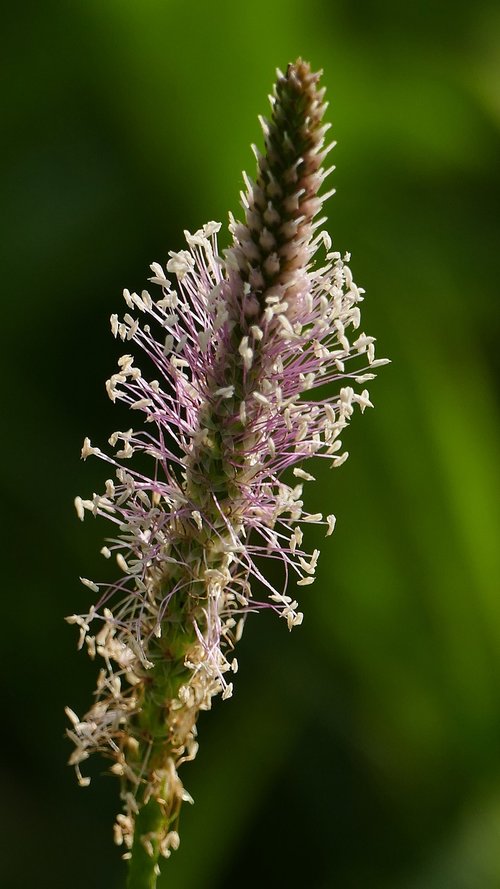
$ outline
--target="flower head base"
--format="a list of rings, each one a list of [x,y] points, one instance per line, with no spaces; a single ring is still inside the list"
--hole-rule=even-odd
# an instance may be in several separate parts
[[[149,855],[167,855],[178,845],[177,820],[182,801],[189,798],[178,776],[178,765],[196,755],[196,719],[200,710],[210,708],[213,695],[231,696],[237,663],[233,653],[249,611],[273,609],[291,629],[303,621],[297,602],[287,589],[312,584],[319,553],[302,550],[303,523],[323,523],[327,536],[334,530],[334,516],[306,513],[302,498],[304,483],[314,478],[302,464],[318,455],[339,467],[347,457],[340,440],[357,404],[361,411],[371,404],[364,384],[382,362],[375,360],[374,339],[358,332],[363,291],[355,286],[346,258],[333,251],[327,233],[315,234],[324,220],[314,221],[326,196],[317,195],[324,179],[323,92],[307,64],[300,60],[279,75],[272,101],[272,122],[263,122],[266,150],[258,159],[257,179],[243,195],[244,223],[229,222],[233,243],[221,258],[217,241],[220,225],[212,221],[194,234],[186,233],[187,249],[171,254],[166,269],[153,262],[151,282],[156,293],[124,291],[127,313],[110,318],[113,335],[143,351],[156,378],[146,378],[127,353],[106,385],[110,399],[124,402],[141,422],[111,436],[112,457],[85,441],[81,456],[96,455],[111,466],[104,494],[74,501],[81,520],[87,512],[105,517],[115,528],[102,553],[116,559],[121,577],[108,586],[81,579],[100,596],[88,614],[68,618],[80,627],[80,643],[102,659],[95,704],[82,720],[68,710],[75,750],[71,758],[81,782],[80,764],[97,749],[114,760],[110,770],[121,778],[125,812],[117,817],[115,840],[131,849],[136,815],[153,802],[159,812],[154,828],[136,838]],[[275,589],[261,568],[265,557],[283,561],[283,586]],[[269,591],[265,602],[252,597],[252,577]],[[319,385],[329,395],[318,400],[314,391]],[[321,265],[313,263],[318,251],[324,254]]]

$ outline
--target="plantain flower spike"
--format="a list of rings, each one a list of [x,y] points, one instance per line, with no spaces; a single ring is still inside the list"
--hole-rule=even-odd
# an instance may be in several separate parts
[[[167,857],[179,845],[178,822],[182,801],[192,801],[179,776],[179,765],[197,756],[197,714],[210,708],[213,696],[231,697],[237,664],[234,652],[249,612],[270,608],[292,629],[303,622],[294,589],[312,584],[319,553],[303,550],[303,524],[323,524],[327,536],[334,530],[335,516],[307,513],[303,503],[303,485],[314,477],[302,466],[314,456],[325,457],[337,468],[348,458],[340,439],[356,406],[363,412],[371,403],[364,382],[374,379],[374,369],[386,361],[375,359],[374,338],[358,332],[363,291],[355,285],[345,257],[333,251],[320,209],[332,192],[319,193],[329,172],[323,165],[331,146],[325,147],[324,90],[308,64],[300,59],[278,74],[271,100],[271,120],[261,119],[265,145],[263,155],[258,151],[255,183],[246,176],[242,195],[243,221],[230,220],[231,245],[221,257],[217,239],[221,225],[211,221],[193,234],[185,231],[186,249],[170,253],[166,267],[152,263],[151,292],[125,293],[126,314],[111,316],[111,330],[135,353],[142,350],[156,379],[146,379],[131,354],[124,354],[106,386],[110,400],[126,403],[133,415],[132,428],[111,434],[112,457],[85,439],[81,457],[97,456],[110,466],[104,493],[74,500],[78,517],[101,515],[113,526],[101,554],[116,561],[119,575],[113,584],[82,580],[98,597],[88,613],[66,618],[80,628],[79,646],[101,662],[94,704],[82,719],[68,708],[74,751],[70,759],[83,786],[90,782],[79,770],[91,753],[99,752],[112,760],[111,772],[120,779],[123,808],[115,823],[115,839],[130,860],[131,874],[149,861],[157,873],[159,856]],[[265,558],[282,560],[283,584],[274,588],[262,567]],[[253,579],[268,592],[264,602],[252,597]]]

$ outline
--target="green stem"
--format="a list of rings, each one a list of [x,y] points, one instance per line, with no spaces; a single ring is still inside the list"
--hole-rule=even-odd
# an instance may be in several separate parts
[[[150,855],[141,841],[141,837],[146,834],[157,834],[162,826],[164,818],[159,805],[156,800],[152,799],[139,811],[136,820],[134,839],[131,858],[129,862],[129,868],[127,884],[127,889],[155,889],[157,881],[156,867],[159,856],[159,842],[152,838],[153,856]]]
[[[190,671],[185,665],[186,653],[195,640],[193,623],[188,611],[189,600],[179,608],[172,606],[169,618],[163,623],[161,639],[154,640],[148,653],[155,662],[155,666],[145,674],[144,689],[139,711],[135,718],[134,730],[139,743],[140,759],[146,761],[151,772],[162,771],[169,758],[174,756],[169,739],[167,720],[169,706],[178,694],[181,686],[189,679]],[[156,889],[157,867],[160,854],[159,838],[164,834],[178,813],[175,809],[162,807],[152,796],[146,804],[139,803],[140,808],[135,820],[134,837],[129,864],[127,889]],[[175,805],[175,798],[169,802]]]

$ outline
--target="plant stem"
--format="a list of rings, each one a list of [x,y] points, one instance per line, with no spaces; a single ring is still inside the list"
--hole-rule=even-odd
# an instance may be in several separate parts
[[[153,837],[160,831],[163,824],[164,816],[158,803],[152,798],[146,805],[142,807],[137,817],[131,858],[129,862],[129,870],[127,884],[127,889],[155,889],[157,881],[157,866],[159,855],[159,841]],[[153,851],[153,855],[148,854],[141,837],[152,833],[151,844]]]
[[[136,715],[134,725],[139,743],[140,759],[148,761],[148,768],[152,774],[163,772],[169,760],[175,769],[177,755],[172,749],[168,725],[168,708],[177,696],[180,688],[189,679],[190,671],[185,665],[186,653],[195,640],[193,624],[185,602],[179,609],[173,601],[169,618],[164,622],[162,636],[151,644],[149,653],[156,665],[146,673],[146,681],[139,711]],[[169,805],[161,806],[153,795],[146,804],[139,803],[140,808],[135,820],[134,838],[129,863],[127,889],[155,889],[160,853],[160,840],[177,816],[181,801],[172,788],[165,786],[161,796],[168,798]]]

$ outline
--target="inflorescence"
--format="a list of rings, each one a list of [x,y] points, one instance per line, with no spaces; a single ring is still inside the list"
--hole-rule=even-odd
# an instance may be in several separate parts
[[[111,772],[121,779],[123,809],[115,824],[115,838],[129,857],[137,814],[153,801],[159,814],[154,827],[138,838],[148,854],[168,856],[178,845],[177,821],[182,801],[190,799],[178,775],[179,765],[197,755],[196,722],[199,711],[209,709],[213,696],[231,697],[237,665],[234,650],[249,611],[273,609],[291,629],[303,620],[290,588],[312,584],[319,553],[302,549],[304,523],[323,524],[327,535],[334,530],[335,516],[307,513],[303,503],[303,485],[314,478],[303,464],[314,456],[326,457],[337,468],[348,458],[340,440],[357,404],[362,413],[371,403],[364,385],[384,361],[375,359],[374,338],[358,332],[363,291],[355,285],[345,256],[333,251],[319,213],[328,194],[318,194],[329,171],[322,167],[331,145],[325,148],[324,93],[308,64],[299,60],[277,76],[270,120],[261,120],[266,148],[257,155],[256,182],[245,177],[246,191],[242,193],[243,223],[230,219],[231,246],[220,256],[217,239],[221,225],[211,221],[194,234],[185,233],[187,249],[171,253],[166,267],[152,263],[151,292],[123,293],[128,312],[110,317],[113,336],[142,350],[156,378],[147,380],[131,354],[124,354],[106,386],[111,401],[122,401],[143,422],[111,435],[112,457],[85,439],[81,457],[97,456],[111,467],[104,493],[74,500],[79,519],[88,513],[108,519],[113,529],[101,553],[116,560],[120,575],[112,585],[81,579],[98,597],[88,613],[67,618],[81,629],[79,645],[101,660],[95,702],[82,720],[68,707],[74,751],[71,758],[82,786],[89,783],[79,766],[96,750],[112,759]],[[262,559],[281,559],[284,584],[277,589],[266,578]],[[268,591],[264,602],[252,597],[252,578]]]

